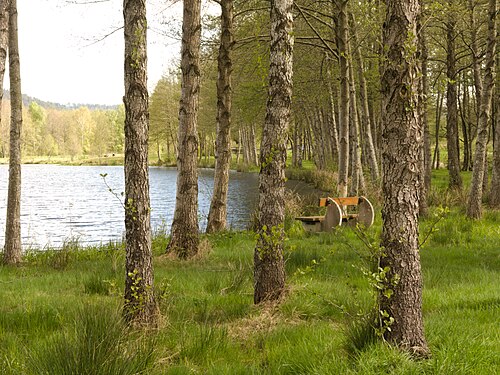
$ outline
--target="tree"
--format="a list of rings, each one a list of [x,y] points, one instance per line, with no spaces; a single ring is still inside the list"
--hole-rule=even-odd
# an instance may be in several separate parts
[[[338,19],[336,33],[336,40],[339,57],[340,71],[340,104],[339,127],[339,165],[338,192],[340,197],[346,197],[348,189],[349,150],[349,117],[350,103],[349,86],[348,51],[348,41],[347,0],[334,0],[336,4],[338,13]]]
[[[177,184],[176,203],[170,241],[167,247],[167,252],[174,252],[179,258],[186,259],[197,254],[199,245],[198,220],[198,188],[197,155],[198,145],[197,120],[199,104],[200,78],[200,66],[201,10],[201,0],[183,0],[183,16],[181,58],[182,79],[181,84],[181,94],[179,114],[179,131],[177,165],[178,171]]]
[[[430,190],[431,182],[431,174],[432,170],[431,165],[431,153],[430,136],[428,120],[427,100],[428,92],[428,52],[426,38],[426,30],[424,26],[425,19],[423,19],[424,0],[420,0],[420,7],[422,11],[419,17],[418,24],[418,45],[420,56],[419,62],[421,71],[421,78],[419,86],[419,117],[423,131],[423,146],[422,169],[424,177],[421,186],[419,212],[420,216],[425,216],[428,214],[427,195]]]
[[[419,76],[417,46],[417,19],[419,12],[419,0],[388,0],[383,34],[384,58],[383,74],[381,80],[383,107],[382,155],[384,204],[383,209],[383,229],[381,245],[383,252],[379,265],[385,271],[385,284],[379,295],[381,327],[387,340],[418,356],[427,356],[429,352],[424,336],[422,316],[422,279],[418,245],[418,219],[420,186],[422,182],[422,129],[419,121],[418,104],[418,94]]]
[[[456,40],[457,36],[456,27],[456,15],[453,6],[454,0],[448,0],[449,10],[448,20],[446,24],[447,36],[447,61],[446,65],[447,73],[447,145],[448,158],[449,184],[449,189],[461,189],[462,185],[462,179],[460,173],[459,143],[458,130],[457,86],[456,51]]]
[[[9,37],[8,29],[9,23],[9,1],[2,1],[0,4],[0,123],[2,122],[3,106],[3,89],[4,79],[8,49]],[[2,141],[1,148],[1,153],[2,157],[5,157],[5,149]],[[3,132],[0,135],[2,139],[7,139],[5,138]],[[0,129],[4,129],[3,125]]]
[[[260,157],[259,192],[258,238],[254,254],[254,300],[255,304],[279,299],[283,293],[285,284],[285,275],[283,254],[284,230],[284,218],[285,198],[284,193],[287,131],[289,125],[292,94],[293,55],[292,12],[293,0],[273,0],[271,4],[271,30],[269,84],[267,107],[262,138]]]
[[[482,89],[480,111],[479,124],[472,175],[471,189],[467,204],[467,217],[477,219],[481,218],[482,214],[483,179],[485,172],[486,148],[488,140],[488,129],[492,106],[491,105],[494,83],[496,40],[497,28],[496,30],[497,7],[497,0],[489,0],[489,6],[488,29],[488,37],[485,61],[486,66],[485,71],[485,76]]]
[[[216,151],[216,160],[214,182],[214,189],[208,217],[207,229],[207,233],[215,232],[223,230],[226,226],[227,208],[227,199],[229,176],[229,170],[231,158],[231,137],[230,133],[231,121],[232,93],[232,82],[231,78],[232,70],[232,65],[231,52],[233,45],[233,0],[221,0],[221,37],[218,60],[217,101],[217,128]]]
[[[9,41],[8,45],[9,63],[9,71],[11,98],[11,117],[10,134],[9,169],[8,199],[7,206],[5,241],[4,252],[4,262],[7,264],[15,264],[21,261],[22,248],[21,245],[21,225],[20,221],[21,205],[21,141],[22,119],[22,101],[21,84],[20,61],[18,43],[17,4],[17,0],[11,0],[9,11]]]
[[[500,85],[498,84],[500,80],[500,74],[498,73],[500,65],[500,58],[497,53],[497,83],[495,91],[496,91],[495,95],[496,117],[494,131],[494,148],[493,159],[492,178],[489,196],[489,206],[498,208],[500,205]]]
[[[126,238],[126,268],[124,316],[127,321],[140,324],[150,324],[156,322],[158,311],[153,291],[153,273],[150,224],[149,182],[148,159],[148,131],[149,121],[147,80],[146,5],[145,0],[124,0],[123,5],[125,45],[124,64],[124,75],[125,93],[124,97],[125,113],[125,216]]]
[[[158,161],[161,162],[161,155],[162,153],[161,146],[166,144],[166,155],[167,159],[175,159],[175,136],[177,133],[177,117],[179,98],[180,100],[179,91],[180,86],[175,77],[171,74],[161,78],[158,82],[151,96],[150,103],[150,142],[156,144]]]
[[[363,148],[367,151],[367,157],[370,169],[372,182],[375,182],[379,180],[379,172],[375,148],[372,136],[372,125],[369,112],[369,107],[367,85],[364,64],[361,52],[361,47],[358,42],[356,25],[354,17],[352,13],[350,13],[351,26],[353,42],[354,57],[357,63],[359,86],[362,128],[363,132],[365,146],[367,147]]]

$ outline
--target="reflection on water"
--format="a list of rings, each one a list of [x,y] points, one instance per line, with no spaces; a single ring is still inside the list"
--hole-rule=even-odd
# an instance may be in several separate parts
[[[70,238],[77,238],[81,243],[90,244],[120,240],[124,232],[124,212],[120,200],[124,187],[123,166],[69,166],[47,165],[22,165],[22,201],[21,212],[22,240],[24,248],[32,247],[61,246],[64,241]],[[154,230],[164,229],[168,231],[173,218],[175,202],[177,172],[175,168],[150,167],[150,190],[152,213],[152,226]],[[234,229],[245,229],[248,225],[251,214],[255,209],[258,195],[258,175],[231,171],[228,198],[228,225]],[[200,228],[205,229],[213,186],[213,170],[199,170],[199,204]],[[0,247],[4,246],[5,223],[8,177],[8,167],[3,164],[0,168]],[[100,174],[107,174],[106,181],[116,195],[109,191]]]

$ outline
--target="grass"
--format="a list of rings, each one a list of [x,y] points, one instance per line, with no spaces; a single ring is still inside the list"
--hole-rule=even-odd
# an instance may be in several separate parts
[[[168,238],[161,232],[156,233],[153,243],[156,294],[162,315],[162,323],[157,330],[144,333],[124,329],[119,313],[124,285],[124,247],[118,243],[83,249],[75,241],[68,241],[64,249],[28,253],[21,267],[0,267],[0,374],[339,374],[500,374],[500,294],[499,211],[486,211],[483,221],[465,220],[462,208],[454,206],[436,226],[432,213],[439,213],[436,207],[421,224],[421,239],[434,228],[421,250],[424,281],[423,310],[426,335],[433,356],[429,360],[417,361],[379,341],[370,328],[374,296],[362,271],[368,251],[350,228],[342,228],[334,233],[306,234],[295,223],[289,223],[286,247],[287,296],[280,305],[254,306],[252,277],[254,234],[250,232],[228,232],[204,237],[206,252],[202,258],[178,262],[163,255]],[[375,224],[366,235],[377,241],[381,228],[380,207]]]
[[[166,238],[159,233],[154,242],[156,291],[164,321],[160,329],[153,334],[154,345],[141,335],[122,330],[118,312],[123,288],[123,247],[113,245],[81,251],[73,247],[64,258],[65,266],[61,267],[55,251],[29,255],[22,267],[1,267],[0,346],[0,366],[5,374],[99,374],[110,373],[187,374],[196,373],[223,374],[491,374],[500,369],[497,349],[500,343],[499,327],[500,293],[498,283],[500,264],[498,246],[500,213],[489,212],[483,221],[472,224],[464,219],[455,208],[438,225],[438,230],[421,250],[424,275],[424,316],[427,338],[433,354],[430,360],[417,362],[376,340],[366,326],[371,321],[365,317],[374,303],[368,283],[360,271],[364,249],[355,235],[347,227],[333,234],[307,235],[295,230],[287,242],[288,296],[281,305],[257,307],[252,305],[252,257],[254,238],[252,233],[227,233],[209,236],[212,251],[201,260],[183,262],[162,257]],[[381,227],[378,221],[370,233],[375,236]],[[422,222],[422,229],[432,226],[430,222]],[[130,356],[137,351],[143,353],[140,358]]]

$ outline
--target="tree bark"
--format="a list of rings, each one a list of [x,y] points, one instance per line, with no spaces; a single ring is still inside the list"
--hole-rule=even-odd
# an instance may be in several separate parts
[[[457,97],[457,86],[456,81],[457,77],[455,43],[456,33],[456,20],[453,10],[449,9],[449,18],[446,26],[447,28],[447,147],[448,157],[449,189],[462,189],[462,179],[460,173],[459,146],[458,135],[458,120]],[[453,0],[448,0],[450,7],[453,5]]]
[[[258,165],[258,160],[257,141],[255,129],[255,125],[253,124],[252,124],[250,129],[251,133],[251,135],[249,139],[250,141],[251,150],[252,158],[252,164],[254,165]]]
[[[4,77],[6,68],[6,64],[8,51],[9,37],[9,14],[10,0],[0,2],[0,112],[3,98]],[[1,122],[1,115],[0,120]]]
[[[0,126],[2,119],[2,104],[3,100],[4,80],[8,50],[9,36],[8,32],[9,16],[9,1],[2,1],[0,4]],[[2,139],[1,146],[1,150],[0,154],[2,158],[6,157],[6,140]]]
[[[458,100],[459,106],[459,110],[461,121],[462,126],[463,144],[463,154],[462,171],[469,171],[469,165],[470,157],[469,152],[471,143],[469,139],[469,116],[470,111],[468,111],[469,106],[468,87],[465,82],[466,74],[464,71],[463,78],[464,82],[463,86],[462,84],[463,90],[458,90],[460,95],[461,91],[463,91],[462,96],[462,101]]]
[[[472,174],[471,189],[468,200],[466,213],[469,218],[477,219],[481,218],[482,214],[483,179],[485,174],[486,148],[488,140],[488,135],[489,121],[491,113],[491,101],[493,92],[494,82],[496,43],[496,34],[497,0],[489,0],[488,25],[488,36],[485,63],[485,76],[483,86],[483,92],[481,98],[480,114],[479,118],[478,131]]]
[[[489,206],[493,208],[500,208],[500,89],[499,85],[500,79],[499,69],[500,63],[500,57],[497,53],[497,84],[495,90],[495,110],[496,120],[494,123],[494,128],[493,157],[492,178],[489,196]]]
[[[229,177],[229,173],[231,158],[231,138],[230,134],[231,120],[232,94],[232,84],[231,80],[232,66],[231,51],[234,44],[233,37],[233,0],[223,0],[220,2],[221,8],[221,38],[218,59],[217,102],[217,120],[216,161],[214,179],[214,188],[208,218],[206,232],[211,233],[221,231],[225,229],[227,224],[227,201]]]
[[[332,85],[332,77],[330,68],[327,68],[327,83],[329,98],[329,115],[328,117],[330,126],[329,127],[329,133],[331,148],[331,152],[332,156],[333,164],[338,164],[339,158],[339,145],[338,128],[336,120],[335,106],[334,95]]]
[[[478,29],[476,24],[475,9],[476,4],[474,0],[468,0],[469,20],[470,24],[471,42],[470,48],[472,53],[472,61],[474,82],[476,101],[476,105],[478,110],[480,109],[483,86],[481,76],[481,67],[480,54],[478,48],[477,37],[477,33]]]
[[[153,291],[153,273],[151,240],[149,186],[148,155],[148,140],[149,118],[147,80],[147,39],[146,5],[145,0],[124,0],[123,6],[125,43],[124,66],[124,77],[125,93],[124,97],[125,117],[125,214],[126,240],[126,268],[124,316],[128,322],[142,324],[155,324],[158,316],[158,310]]]
[[[360,191],[365,191],[365,184],[361,160],[361,152],[360,137],[358,117],[358,113],[356,93],[356,89],[354,79],[354,72],[353,65],[349,63],[350,110],[349,111],[350,115],[349,126],[350,151],[351,169],[351,184],[349,191],[350,196],[358,196]]]
[[[239,164],[240,160],[240,156],[242,151],[242,134],[241,129],[238,129],[238,142],[237,153],[236,164]]]
[[[5,241],[4,252],[4,264],[16,264],[21,262],[22,251],[20,213],[21,213],[21,135],[23,119],[22,116],[22,99],[21,84],[20,61],[18,43],[18,27],[17,20],[18,16],[17,7],[17,0],[10,0],[9,9],[9,35],[8,39],[9,71],[11,103],[10,141],[9,162],[9,175],[7,207]]]
[[[197,122],[199,103],[200,81],[200,50],[201,28],[201,0],[183,0],[183,19],[181,53],[181,69],[182,73],[181,94],[179,114],[179,126],[177,167],[178,171],[176,201],[176,205],[171,233],[171,238],[167,248],[167,252],[172,252],[182,259],[187,259],[197,254],[199,245],[198,210],[198,177],[196,157],[199,143],[197,129]]]
[[[273,0],[271,4],[271,41],[268,100],[260,153],[259,196],[258,238],[254,254],[254,300],[256,304],[266,301],[278,300],[282,296],[285,286],[285,274],[283,254],[285,206],[284,187],[285,182],[286,142],[287,130],[289,125],[292,94],[293,56],[293,25],[292,12],[293,0]]]
[[[432,164],[436,170],[440,168],[440,158],[439,137],[440,127],[441,115],[443,104],[443,100],[444,96],[439,89],[437,93],[436,103],[436,107],[435,128],[435,146],[433,160]]]
[[[423,15],[421,14],[418,20],[418,41],[420,57],[419,61],[421,69],[421,78],[419,86],[419,118],[423,131],[422,167],[423,175],[423,183],[421,186],[419,212],[420,216],[427,216],[428,212],[427,195],[431,185],[431,155],[430,136],[428,120],[427,102],[428,88],[428,73],[427,64],[428,54],[425,31],[423,24]],[[424,1],[420,0],[420,9],[424,9],[423,5]]]
[[[380,311],[385,313],[380,318],[385,337],[388,341],[417,356],[427,356],[429,352],[424,335],[422,312],[422,279],[418,245],[419,226],[418,221],[420,187],[422,183],[421,164],[423,140],[418,111],[418,98],[419,72],[417,57],[417,19],[419,12],[419,0],[388,0],[386,18],[384,25],[383,41],[385,56],[381,85],[383,105],[382,159],[384,204],[383,209],[383,229],[381,245],[383,251],[379,267],[386,268],[387,272],[384,288],[379,294]]]
[[[339,125],[339,166],[338,189],[338,195],[346,198],[348,190],[349,151],[349,111],[350,107],[348,59],[347,58],[348,54],[347,45],[348,41],[347,16],[347,0],[335,0],[338,14],[337,18],[338,20],[336,38],[337,48],[339,56],[340,72],[340,102]]]
[[[363,129],[363,136],[365,147],[364,149],[367,151],[367,157],[372,181],[378,181],[380,177],[376,154],[375,148],[372,136],[372,123],[370,117],[367,86],[364,69],[363,58],[361,52],[361,48],[357,38],[357,31],[354,16],[350,13],[352,28],[351,26],[352,33],[354,56],[357,63],[359,86],[360,84],[360,98],[361,118],[362,124],[361,129]]]

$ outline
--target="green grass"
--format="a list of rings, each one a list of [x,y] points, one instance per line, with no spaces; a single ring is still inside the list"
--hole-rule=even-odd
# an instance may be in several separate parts
[[[469,221],[464,216],[458,193],[449,193],[446,203],[452,203],[450,211],[436,224],[439,208],[432,207],[429,217],[421,221],[421,258],[424,282],[423,311],[426,336],[433,355],[429,360],[417,361],[380,341],[371,329],[374,297],[368,281],[361,271],[370,253],[351,229],[342,227],[334,233],[306,234],[297,223],[288,222],[286,248],[287,295],[280,305],[253,306],[253,253],[256,236],[250,232],[228,232],[203,237],[204,256],[198,260],[183,261],[173,260],[163,255],[168,239],[162,231],[156,232],[153,244],[155,275],[155,290],[162,316],[160,328],[146,333],[124,329],[120,316],[124,283],[124,246],[112,243],[84,249],[75,241],[68,241],[62,250],[48,249],[42,252],[29,251],[20,267],[0,267],[0,374],[365,374],[500,374],[500,287],[500,211],[486,211],[482,221]],[[380,207],[376,207],[376,222],[365,234],[369,240],[377,244],[381,228]],[[447,175],[438,171],[435,184],[443,197]]]
[[[367,251],[350,229],[344,228],[332,234],[305,234],[297,230],[291,231],[287,243],[286,265],[289,293],[281,305],[257,307],[252,304],[252,258],[255,236],[251,233],[225,233],[206,237],[211,249],[204,258],[185,262],[173,260],[161,255],[168,239],[159,232],[154,240],[156,292],[164,321],[158,330],[147,335],[124,330],[118,312],[122,300],[124,251],[122,246],[112,244],[82,251],[74,244],[64,256],[54,250],[27,256],[22,267],[0,267],[0,367],[5,374],[103,374],[107,373],[188,374],[198,373],[215,374],[493,374],[499,372],[500,320],[500,263],[498,241],[500,237],[500,212],[487,212],[483,221],[471,222],[464,218],[459,209],[453,208],[437,226],[437,230],[428,240],[421,251],[424,280],[424,318],[427,337],[433,356],[427,361],[416,361],[376,340],[369,328],[371,320],[367,316],[374,302],[370,288],[360,269]],[[381,223],[379,218],[369,234],[377,239]],[[423,232],[432,226],[431,218],[421,223]]]

